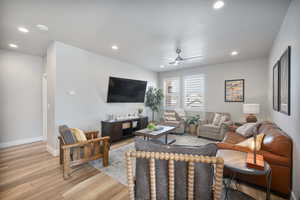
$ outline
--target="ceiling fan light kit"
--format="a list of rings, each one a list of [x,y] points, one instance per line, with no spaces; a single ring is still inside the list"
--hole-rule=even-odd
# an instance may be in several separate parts
[[[197,60],[195,59],[200,59],[203,57],[201,56],[184,57],[186,58],[181,57],[181,55],[180,55],[182,51],[180,48],[177,48],[176,51],[177,56],[173,61],[169,62],[170,65],[174,65],[176,66],[186,61]]]

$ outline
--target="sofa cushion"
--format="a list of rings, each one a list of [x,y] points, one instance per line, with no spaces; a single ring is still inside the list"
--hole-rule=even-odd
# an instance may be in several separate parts
[[[202,146],[193,146],[171,145],[164,145],[157,143],[136,138],[135,141],[135,146],[137,151],[159,152],[178,153],[211,156],[215,156],[217,151],[217,146],[214,144],[210,144]],[[202,186],[200,187],[195,187],[195,199],[211,199],[214,170],[212,165],[200,163],[195,165],[195,186]],[[150,199],[149,182],[149,164],[148,160],[144,159],[136,159],[136,199]],[[168,162],[164,160],[156,160],[156,178],[157,199],[168,199],[168,193],[165,191],[168,191]],[[187,199],[187,163],[177,161],[179,162],[175,162],[175,199]]]
[[[177,127],[181,124],[179,121],[178,121],[166,121],[160,124],[170,126]]]
[[[72,144],[76,143],[76,140],[71,131],[68,127],[69,126],[63,125],[61,126],[59,126],[59,130],[60,134],[62,137],[66,145],[67,144]]]
[[[200,127],[200,131],[206,132],[210,132],[219,133],[220,129],[220,127],[218,126],[216,126],[212,124],[205,124]]]

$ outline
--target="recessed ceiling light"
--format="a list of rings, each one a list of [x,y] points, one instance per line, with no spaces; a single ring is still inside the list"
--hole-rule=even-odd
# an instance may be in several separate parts
[[[46,25],[38,24],[36,26],[39,30],[44,31],[48,31],[49,29]]]
[[[164,65],[160,65],[160,68],[164,68],[165,66]]]
[[[234,56],[238,55],[238,52],[237,51],[233,51],[232,50],[231,55]]]
[[[28,33],[30,31],[26,28],[22,27],[18,27],[18,29],[19,31],[24,33]]]
[[[220,9],[225,5],[224,1],[219,0],[217,1],[213,4],[213,8],[216,10]]]
[[[113,45],[111,48],[114,50],[118,50],[120,48],[116,45]]]
[[[8,45],[12,48],[18,48],[18,45],[11,43]]]

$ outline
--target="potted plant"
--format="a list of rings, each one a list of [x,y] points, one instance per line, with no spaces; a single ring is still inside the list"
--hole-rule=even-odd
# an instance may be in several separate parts
[[[198,122],[200,118],[200,116],[198,115],[190,117],[189,117],[186,122],[188,126],[189,133],[193,135],[196,135],[197,128]]]
[[[148,91],[146,93],[146,99],[145,106],[150,108],[152,111],[152,121],[154,121],[154,113],[159,111],[162,102],[163,96],[164,98],[162,90],[157,88],[151,87],[149,87]]]

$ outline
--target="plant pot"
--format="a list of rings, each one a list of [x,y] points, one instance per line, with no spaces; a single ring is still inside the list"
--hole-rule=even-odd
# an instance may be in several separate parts
[[[195,124],[190,124],[189,126],[189,130],[190,134],[195,135],[196,135],[197,129],[197,125]]]
[[[189,125],[186,125],[185,128],[185,133],[190,133],[190,130]]]

